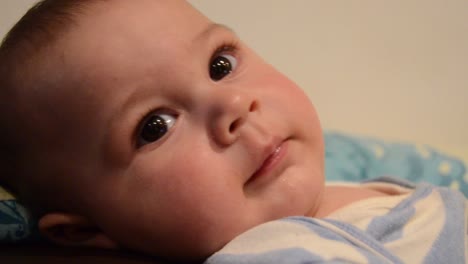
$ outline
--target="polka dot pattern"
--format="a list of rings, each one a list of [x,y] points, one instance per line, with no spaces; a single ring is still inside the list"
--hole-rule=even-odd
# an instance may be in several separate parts
[[[421,145],[415,145],[415,148],[416,150],[422,158],[427,159],[429,159],[431,155],[431,153],[427,146]]]
[[[455,190],[459,190],[460,188],[460,183],[458,181],[454,181],[450,184],[450,188]]]
[[[383,157],[385,153],[385,151],[383,147],[379,145],[374,145],[373,147],[373,151],[375,155],[376,158],[379,159],[383,158]]]
[[[347,134],[328,132],[325,135],[326,154],[325,163],[325,171],[327,180],[334,181],[360,181],[372,178],[384,176],[390,176],[399,177],[414,182],[428,182],[435,185],[448,187],[459,190],[468,197],[468,174],[465,163],[457,158],[446,154],[426,145],[395,142],[389,142],[379,139],[367,137],[360,137]]]
[[[451,166],[450,162],[446,161],[442,161],[439,166],[438,170],[442,177],[443,176],[449,176],[451,171]]]

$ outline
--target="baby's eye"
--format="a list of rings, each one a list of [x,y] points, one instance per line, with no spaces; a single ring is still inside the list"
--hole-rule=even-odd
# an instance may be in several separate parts
[[[222,55],[217,55],[210,63],[210,68],[209,68],[211,80],[218,81],[222,79],[229,74],[236,68],[237,64],[237,60],[234,56],[227,54],[220,54]]]
[[[168,114],[154,114],[145,119],[142,125],[138,138],[138,147],[158,140],[166,134],[170,128],[175,124],[176,116]]]

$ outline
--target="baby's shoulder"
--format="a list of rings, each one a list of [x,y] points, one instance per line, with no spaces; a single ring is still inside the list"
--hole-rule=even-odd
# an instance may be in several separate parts
[[[355,195],[359,198],[358,192],[365,192],[360,198],[324,218],[317,218],[300,216],[281,219],[260,225],[239,236],[205,263],[268,263],[270,259],[284,260],[290,263],[327,263],[336,260],[353,263],[440,263],[441,257],[448,263],[466,263],[465,252],[468,252],[467,239],[466,200],[461,194],[452,190],[426,184],[401,184],[385,180],[356,184],[345,184],[334,190],[343,192],[341,200],[346,200],[348,195]]]
[[[333,212],[327,217],[334,219],[357,225],[362,229],[367,229],[370,223],[394,221],[399,222],[402,228],[405,226],[424,223],[423,225],[434,226],[438,219],[443,222],[449,219],[452,221],[466,222],[468,203],[467,199],[459,192],[446,187],[435,186],[427,183],[410,183],[403,180],[385,177],[385,178],[370,181],[353,185],[356,191],[365,190],[371,190],[385,194],[356,201]]]

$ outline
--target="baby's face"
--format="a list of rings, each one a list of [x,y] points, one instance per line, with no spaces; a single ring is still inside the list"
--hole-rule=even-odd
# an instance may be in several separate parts
[[[182,254],[197,257],[212,253],[240,233],[263,222],[291,215],[303,215],[317,207],[323,186],[323,151],[322,133],[314,108],[300,88],[265,62],[241,42],[235,34],[224,26],[214,24],[184,1],[176,0],[118,0],[107,3],[96,4],[60,42],[62,69],[74,84],[61,90],[62,99],[52,102],[72,121],[67,129],[58,123],[57,128],[63,130],[63,137],[56,140],[60,145],[63,167],[70,168],[69,189],[75,189],[81,213],[93,221],[112,239],[125,246],[155,254],[172,255]]]

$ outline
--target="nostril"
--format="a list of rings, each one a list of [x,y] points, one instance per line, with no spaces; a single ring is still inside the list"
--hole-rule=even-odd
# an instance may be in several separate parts
[[[258,105],[257,101],[253,101],[251,105],[250,104],[249,112],[253,112],[257,110],[258,109]]]
[[[238,127],[240,126],[242,119],[236,119],[235,121],[230,124],[229,128],[229,132],[232,133],[237,130]]]

